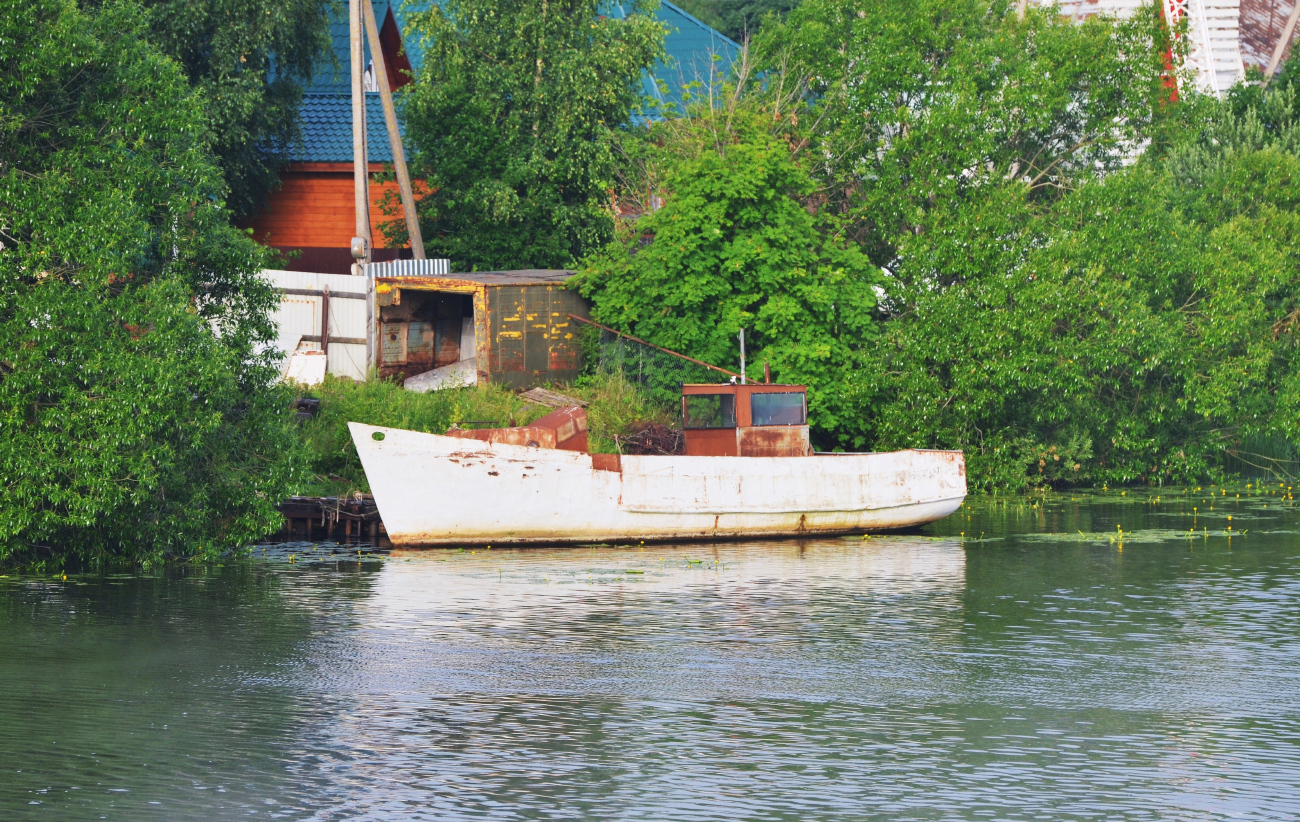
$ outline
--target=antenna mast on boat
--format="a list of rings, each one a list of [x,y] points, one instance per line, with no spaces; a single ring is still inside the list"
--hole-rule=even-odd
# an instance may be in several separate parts
[[[746,360],[745,347],[744,330],[742,326],[739,332],[740,360],[741,370],[740,374],[741,384],[747,384],[745,375],[746,369]]]

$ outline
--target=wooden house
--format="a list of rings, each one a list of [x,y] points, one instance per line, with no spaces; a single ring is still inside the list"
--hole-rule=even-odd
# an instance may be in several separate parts
[[[264,210],[246,223],[258,241],[293,255],[283,263],[288,270],[348,274],[353,261],[348,247],[355,232],[353,189],[349,32],[345,3],[331,25],[337,68],[327,65],[307,88],[301,110],[303,144],[293,151],[292,161],[281,175],[281,187],[272,193]],[[737,44],[667,1],[654,13],[668,28],[665,43],[667,59],[642,78],[643,92],[667,104],[676,100],[684,84],[718,70],[717,55],[725,69],[740,49]],[[411,81],[411,72],[419,69],[422,55],[415,38],[402,39],[413,5],[385,0],[371,0],[380,30],[380,42],[390,87],[396,90]],[[375,82],[366,75],[368,164],[372,174],[382,172],[393,160]],[[396,183],[371,183],[371,230],[375,263],[409,257],[409,249],[388,248],[380,223],[404,220],[403,214],[386,215],[378,205],[391,192],[397,204]],[[609,14],[621,16],[626,13],[621,2],[609,3]],[[413,185],[417,201],[422,191],[419,179]],[[373,66],[367,46],[367,66]]]

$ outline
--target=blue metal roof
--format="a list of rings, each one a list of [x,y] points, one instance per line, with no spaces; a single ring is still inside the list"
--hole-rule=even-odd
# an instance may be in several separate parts
[[[295,161],[352,163],[351,94],[308,92],[304,97],[300,112],[304,146],[294,151],[291,158]],[[378,93],[366,93],[369,162],[392,163],[392,154]]]
[[[333,19],[330,26],[338,68],[326,65],[307,86],[300,113],[304,145],[292,151],[292,160],[304,162],[352,162],[349,31],[346,16]],[[697,80],[708,81],[710,71],[727,73],[740,48],[738,44],[666,0],[662,0],[654,16],[666,25],[665,50],[668,58],[642,77],[642,93],[663,105],[680,103],[682,86]],[[377,93],[367,93],[368,154],[370,162],[391,163],[392,155]],[[411,12],[421,8],[416,3],[391,3],[398,28],[405,31]],[[403,36],[406,55],[417,73],[423,57],[418,38]],[[390,0],[371,0],[377,21],[382,25],[390,7]],[[609,16],[621,18],[628,14],[622,2],[610,2]],[[366,61],[370,59],[367,46]]]
[[[642,78],[643,94],[658,101],[662,105],[681,105],[682,87],[697,80],[706,84],[719,72],[727,74],[740,49],[737,43],[670,2],[663,0],[655,16],[667,29],[664,43],[667,60],[659,62],[652,73],[648,72]],[[627,14],[622,3],[611,3],[611,16],[623,19]]]

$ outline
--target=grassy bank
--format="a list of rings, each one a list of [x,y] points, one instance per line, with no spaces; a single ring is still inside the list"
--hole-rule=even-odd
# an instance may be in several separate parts
[[[311,456],[313,477],[298,493],[309,495],[343,495],[370,490],[347,428],[348,421],[442,434],[454,423],[467,427],[501,427],[528,424],[553,410],[527,402],[508,389],[495,385],[454,388],[420,394],[407,391],[397,383],[375,379],[362,383],[330,377],[323,384],[301,395],[321,398],[319,414],[301,426],[301,434]],[[670,424],[670,413],[648,402],[636,386],[617,375],[585,378],[575,385],[557,386],[553,389],[587,402],[589,450],[604,453],[615,452],[614,436],[624,436],[632,424],[648,421]]]

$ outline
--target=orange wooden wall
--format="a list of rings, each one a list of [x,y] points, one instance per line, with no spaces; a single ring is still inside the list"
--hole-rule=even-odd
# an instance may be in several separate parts
[[[355,231],[352,166],[345,163],[294,163],[281,174],[281,188],[271,194],[267,205],[258,216],[244,225],[254,230],[254,238],[263,244],[281,248],[348,248]],[[370,184],[371,204],[371,228],[373,248],[389,248],[380,225],[391,221],[400,222],[404,219],[396,182],[376,183]],[[390,191],[395,212],[392,216],[384,213],[380,205]],[[370,172],[374,174],[385,170],[382,164],[370,163]],[[412,184],[420,195],[419,180]]]

